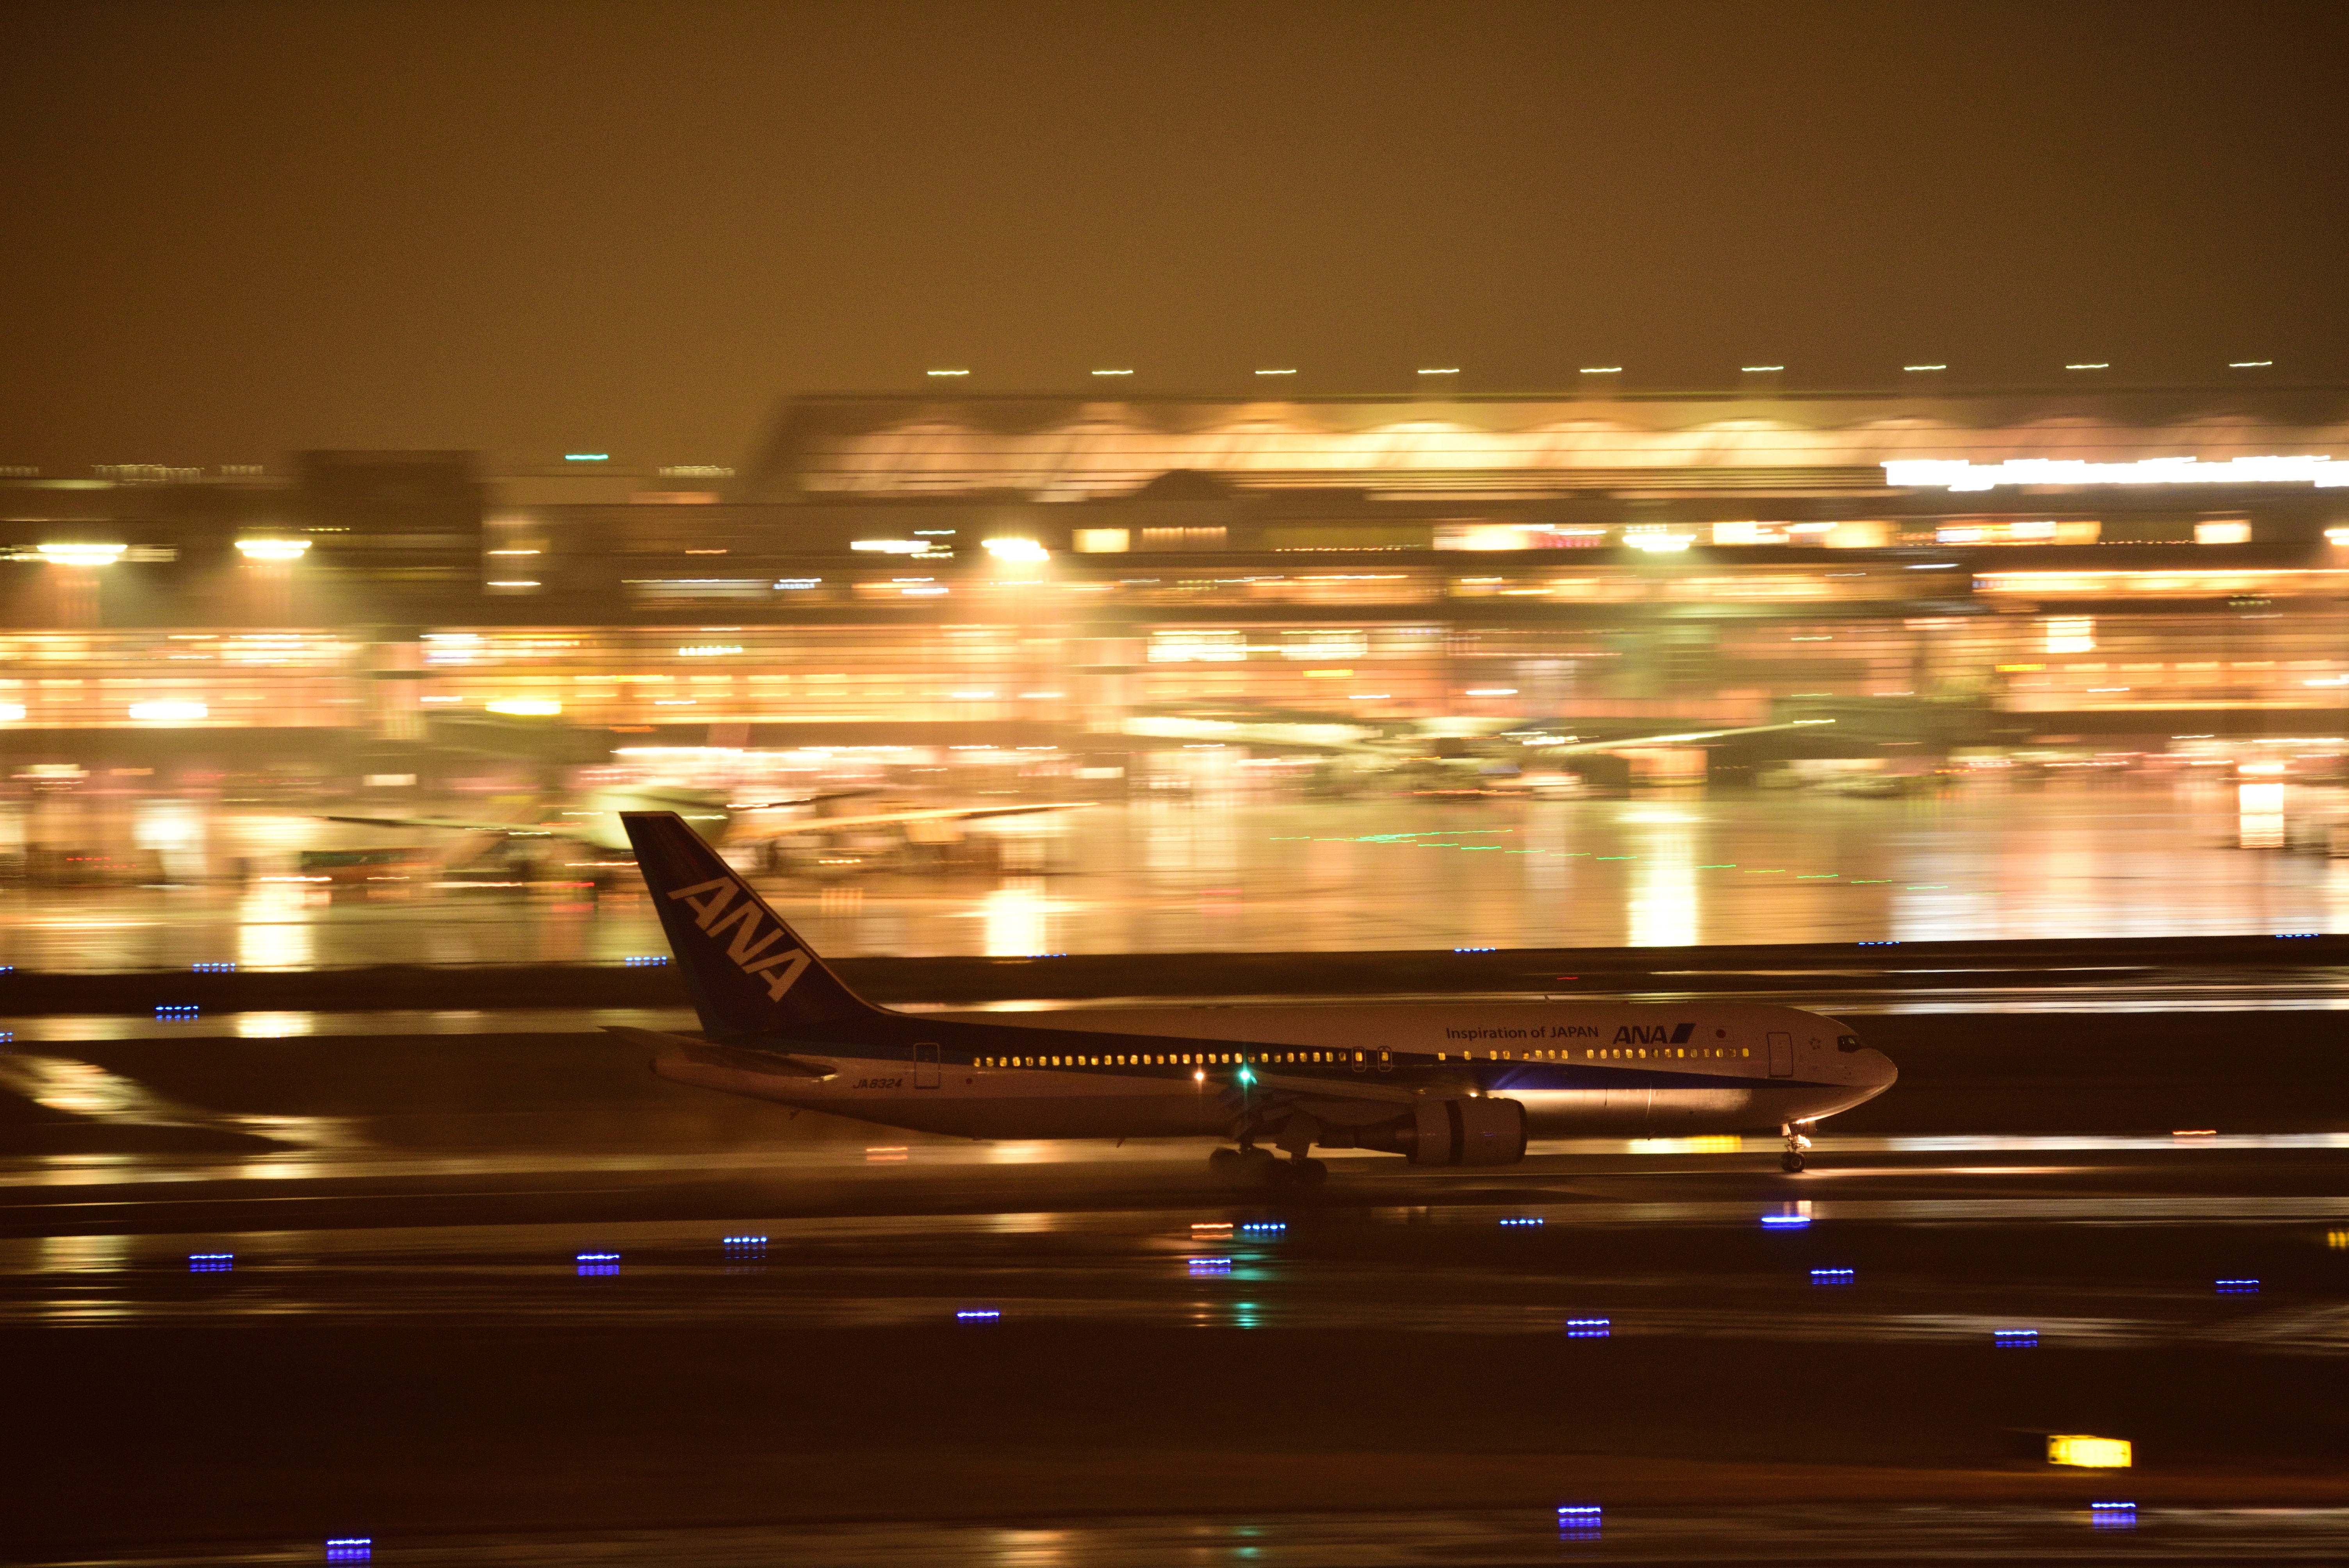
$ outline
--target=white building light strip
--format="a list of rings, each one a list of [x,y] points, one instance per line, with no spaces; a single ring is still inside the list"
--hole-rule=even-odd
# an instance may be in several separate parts
[[[2349,488],[2349,464],[2336,464],[2327,456],[2239,457],[2224,462],[2207,463],[2193,458],[2148,459],[2132,462],[2095,462],[2081,460],[2028,459],[1978,465],[1963,459],[1915,459],[1883,462],[1888,485],[1912,488],[1941,487],[1952,491],[1981,491],[2002,485],[2107,485],[2310,483],[2318,488]]]

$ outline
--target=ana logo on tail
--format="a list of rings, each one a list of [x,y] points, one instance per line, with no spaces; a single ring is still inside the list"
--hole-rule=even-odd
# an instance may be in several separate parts
[[[759,906],[733,879],[719,878],[671,892],[667,896],[673,901],[684,901],[693,913],[699,929],[715,941],[733,927],[725,954],[743,973],[767,980],[770,1000],[781,1001],[812,963],[809,954],[794,946],[768,952],[785,934],[780,922],[761,936],[762,922]]]

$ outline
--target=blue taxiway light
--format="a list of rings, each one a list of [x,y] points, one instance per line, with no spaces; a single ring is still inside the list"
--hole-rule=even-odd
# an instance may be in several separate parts
[[[1992,1336],[1994,1346],[2003,1348],[2034,1348],[2039,1346],[2039,1332],[2033,1328],[1994,1330]]]
[[[2240,1278],[2237,1279],[2220,1279],[2213,1282],[2217,1294],[2260,1294],[2261,1281],[2255,1278]]]
[[[965,1322],[991,1322],[999,1320],[1002,1315],[999,1309],[960,1309],[956,1312],[956,1320]]]
[[[2300,932],[2298,933],[2290,933],[2275,934],[2276,939],[2289,940],[2293,939],[2312,939],[2321,935],[2316,932]]]
[[[2100,1530],[2133,1530],[2137,1521],[2137,1505],[2132,1501],[2102,1501],[2090,1503],[2091,1527]]]
[[[1283,1233],[1288,1227],[1286,1222],[1250,1222],[1241,1223],[1237,1228],[1243,1233],[1260,1235],[1270,1235]]]
[[[372,1538],[330,1538],[325,1542],[325,1559],[330,1563],[364,1563],[371,1561]]]
[[[1899,939],[1892,940],[1865,940],[1857,942],[1856,945],[1866,946],[1898,945],[1902,944]]]
[[[1567,1319],[1566,1333],[1568,1338],[1607,1338],[1610,1336],[1611,1319],[1606,1318]]]
[[[1811,1282],[1816,1285],[1841,1285],[1853,1284],[1857,1276],[1853,1268],[1816,1268],[1809,1271]]]
[[[1603,1510],[1598,1505],[1561,1505],[1556,1510],[1557,1526],[1562,1536],[1588,1539],[1598,1538],[1603,1528]]]
[[[1232,1259],[1228,1257],[1201,1257],[1187,1260],[1187,1272],[1194,1275],[1207,1274],[1226,1274],[1231,1272]]]
[[[1760,1222],[1764,1227],[1776,1229],[1798,1229],[1807,1227],[1811,1222],[1811,1216],[1797,1214],[1771,1214],[1760,1216]]]
[[[1494,946],[1459,946],[1451,950],[1455,954],[1491,953],[1498,950]]]
[[[191,965],[191,972],[201,974],[233,973],[236,971],[238,966],[235,962],[200,962]]]
[[[233,1272],[234,1256],[233,1253],[201,1253],[188,1254],[189,1272]]]
[[[740,1235],[722,1237],[722,1243],[728,1246],[765,1246],[770,1239],[764,1235]]]
[[[671,959],[667,955],[629,955],[622,960],[624,966],[663,966],[668,965]]]
[[[170,1005],[157,1005],[154,1009],[156,1017],[191,1018],[200,1015],[200,1006],[192,1004],[173,1004]]]
[[[1497,1223],[1506,1227],[1542,1226],[1546,1222],[1540,1217],[1514,1217],[1501,1219]]]

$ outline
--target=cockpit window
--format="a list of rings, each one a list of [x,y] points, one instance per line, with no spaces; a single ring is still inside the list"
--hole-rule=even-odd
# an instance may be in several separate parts
[[[1851,1052],[1864,1048],[1861,1037],[1856,1035],[1847,1034],[1838,1036],[1837,1039],[1837,1047],[1839,1051]]]

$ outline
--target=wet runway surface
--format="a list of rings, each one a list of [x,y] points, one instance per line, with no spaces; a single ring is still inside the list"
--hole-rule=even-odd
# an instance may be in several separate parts
[[[376,1561],[1213,1563],[1669,1561],[2238,1561],[2250,1553],[2322,1561],[2349,1545],[2349,1134],[2199,1136],[1823,1138],[1804,1175],[1778,1172],[1766,1140],[1568,1142],[1502,1171],[1430,1172],[1357,1156],[1311,1195],[1228,1186],[1188,1149],[874,1142],[717,1155],[312,1150],[235,1161],[118,1156],[11,1162],[0,1255],[0,1323],[22,1414],[49,1439],[25,1464],[31,1560],[307,1561],[334,1532],[377,1538]],[[2044,1462],[2053,1433],[2119,1437],[2136,1445],[2128,1470],[2062,1470]],[[129,1507],[99,1508],[86,1472],[98,1461],[154,1477]],[[1602,1530],[1557,1532],[1559,1505],[1604,1509]],[[2129,1518],[2090,1516],[2094,1500],[2134,1501]]]
[[[2247,1561],[2337,1562],[2349,1553],[2349,1510],[2105,1507],[1779,1507],[1617,1508],[1559,1517],[1538,1509],[1044,1521],[1006,1524],[802,1526],[781,1540],[767,1529],[629,1532],[555,1540],[387,1540],[365,1552],[345,1547],[336,1560],[467,1568],[550,1563],[676,1565],[679,1568],[760,1568],[784,1563],[822,1568],[983,1564],[995,1568],[1416,1568],[1425,1563],[1550,1564],[1578,1562],[1911,1563],[1920,1562],[2231,1563]],[[318,1560],[274,1545],[170,1556],[169,1562],[221,1565]],[[133,1568],[156,1557],[118,1556],[77,1561]]]
[[[782,1329],[1102,1325],[1411,1334],[1992,1346],[1997,1334],[2030,1332],[2037,1348],[2217,1345],[2332,1357],[2349,1352],[2349,1134],[2290,1138],[1821,1140],[1813,1171],[1788,1178],[1761,1139],[1741,1153],[1691,1149],[1692,1140],[1564,1145],[1505,1171],[1431,1173],[1371,1156],[1340,1161],[1330,1186],[1306,1198],[1234,1189],[1185,1152],[875,1145],[841,1156],[696,1158],[310,1158],[205,1165],[65,1162],[15,1172],[0,1245],[0,1322],[90,1326],[232,1321],[667,1324],[742,1321]]]
[[[1780,1171],[1775,1137],[1557,1140],[1514,1168],[1433,1171],[1339,1150],[1320,1189],[1233,1184],[1191,1143],[968,1143],[698,1093],[647,1074],[641,1049],[597,1034],[177,1034],[26,1043],[0,1057],[0,1336],[16,1429],[9,1556],[31,1562],[320,1562],[326,1540],[369,1540],[373,1563],[1202,1564],[1495,1562],[2337,1561],[2349,1547],[2349,1121],[2337,1016],[2240,1006],[2227,1012],[1889,1014],[1862,1025],[1903,1068],[1897,1089],[1822,1129],[1806,1172]],[[2047,1462],[2058,1434],[2129,1442],[2129,1468],[2085,1470]]]
[[[2273,786],[2254,812],[2233,788],[2160,779],[2023,789],[1972,782],[1935,796],[1888,800],[1741,789],[1617,799],[1446,804],[1389,797],[1330,802],[1105,806],[1016,825],[1024,873],[874,874],[832,886],[771,878],[763,884],[777,907],[826,955],[1597,946],[2349,931],[2349,862],[2280,849],[2286,828],[2349,812],[2337,789]],[[445,841],[418,830],[340,827],[293,810],[212,808],[191,800],[49,801],[15,828],[30,841],[157,851],[177,886],[0,892],[0,961],[28,970],[169,968],[222,962],[260,969],[390,963],[612,962],[664,951],[651,911],[629,891],[597,899],[561,887],[460,891],[419,884],[339,896],[289,879],[298,849]],[[225,880],[240,860],[253,880]]]

